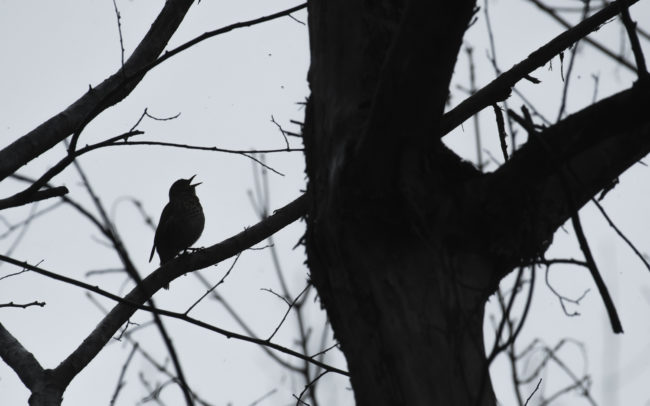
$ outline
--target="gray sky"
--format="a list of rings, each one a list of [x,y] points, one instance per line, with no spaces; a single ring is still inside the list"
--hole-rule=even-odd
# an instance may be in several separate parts
[[[168,122],[145,120],[138,128],[146,132],[140,139],[237,149],[284,148],[284,140],[270,116],[288,130],[300,132],[289,120],[304,120],[300,104],[308,94],[306,77],[309,61],[307,27],[289,18],[285,18],[210,39],[156,67],[126,100],[100,115],[82,133],[80,146],[130,130],[145,108],[156,117],[181,116]],[[112,1],[0,1],[0,53],[4,56],[0,78],[0,148],[5,146],[60,111],[120,67],[120,46]],[[565,317],[557,299],[544,284],[544,272],[540,268],[532,310],[519,342],[521,349],[537,336],[553,347],[562,337],[571,337],[585,344],[593,395],[599,404],[648,404],[650,371],[645,367],[650,358],[648,310],[650,306],[650,274],[590,204],[581,213],[585,230],[620,314],[626,334],[613,336],[602,305],[587,270],[568,266],[553,268],[548,278],[554,288],[573,299],[590,290],[579,306],[567,305],[581,316]],[[258,222],[246,192],[253,188],[253,161],[240,155],[155,147],[116,147],[93,152],[79,159],[103,202],[107,205],[140,273],[147,274],[157,267],[147,262],[154,234],[126,197],[138,198],[146,211],[157,221],[172,181],[195,174],[203,184],[197,189],[206,214],[206,228],[197,245],[208,247]],[[273,389],[278,390],[261,405],[290,405],[305,384],[276,364],[259,348],[167,319],[190,385],[203,398],[217,404],[247,405]],[[46,367],[54,367],[77,346],[103,316],[82,290],[31,273],[0,281],[0,302],[46,301],[45,308],[0,309],[2,323]],[[118,266],[116,254],[99,243],[99,232],[69,207],[61,207],[34,221],[11,256],[78,279],[124,294],[123,275],[84,277],[86,271]],[[244,252],[226,282],[218,288],[261,337],[269,335],[284,314],[285,304],[261,288],[279,289],[268,250]],[[525,1],[500,0],[489,3],[500,68],[506,70],[563,30]],[[603,202],[611,217],[642,252],[649,251],[648,168],[636,163]],[[220,2],[204,0],[194,5],[169,45],[168,50],[204,32],[294,6],[294,1],[252,1]],[[598,98],[629,88],[635,76],[581,43],[568,100],[569,113],[591,103],[595,74],[600,75]],[[108,403],[129,347],[117,341],[109,346],[75,379],[65,394],[65,405]],[[268,154],[267,163],[285,176],[269,173],[272,211],[298,197],[305,184],[302,153]],[[559,58],[534,73],[542,84],[519,83],[518,87],[550,121],[555,121],[562,87]],[[296,295],[304,288],[307,276],[302,248],[291,250],[303,233],[303,223],[296,223],[276,235],[276,243],[291,291]],[[147,30],[164,2],[118,1],[127,58]],[[160,308],[183,311],[205,291],[191,274],[172,283],[171,290],[155,294]],[[483,10],[464,40],[473,46],[479,87],[495,78],[488,59]],[[140,357],[130,367],[128,383],[119,397],[124,405],[147,394],[137,377],[140,372],[152,383],[163,379]],[[28,392],[12,370],[0,362],[0,397],[4,404],[25,404]],[[323,404],[353,404],[348,380],[331,374],[325,377],[319,393]],[[205,300],[191,313],[196,317],[224,328],[241,331],[233,319],[214,301]],[[473,126],[470,120],[444,140],[468,160],[476,161]],[[557,234],[547,256],[582,258],[569,224]],[[503,356],[491,369],[497,396],[504,405],[513,404],[510,376]],[[70,189],[70,196],[89,207],[93,206],[72,166],[53,181]],[[492,110],[480,114],[484,148],[501,157]],[[24,174],[37,177],[64,155],[60,145],[20,170]],[[592,36],[616,51],[620,46],[621,24],[614,20]],[[160,361],[167,355],[156,330],[151,327],[135,335]],[[461,53],[453,80],[452,106],[466,97],[455,85],[467,86],[467,57]],[[550,367],[542,386],[547,396],[569,382],[556,367]],[[582,373],[584,358],[576,345],[568,344],[559,354],[578,373]],[[296,321],[290,318],[273,341],[293,347]],[[310,320],[319,338],[324,317],[312,293]],[[230,265],[232,260],[202,271],[212,282],[218,281]],[[29,214],[31,206],[3,211],[2,216],[15,223]],[[650,12],[648,0],[631,10],[641,27]],[[173,385],[163,392],[167,404],[178,404],[183,396]],[[24,186],[7,180],[0,185],[0,196],[8,196]],[[583,404],[575,390],[557,404]],[[327,362],[345,369],[345,359],[332,352]],[[487,346],[491,345],[493,326],[486,317]],[[146,322],[150,315],[138,311],[131,321]],[[9,249],[14,236],[0,241],[2,253]],[[1,264],[0,277],[17,270]],[[510,108],[520,109],[520,98],[510,98]],[[53,205],[53,200],[39,203],[37,211]],[[301,148],[300,139],[288,138],[293,147]],[[293,15],[306,23],[305,10]],[[491,299],[487,311],[494,313],[496,301]],[[99,299],[107,309],[114,303]]]

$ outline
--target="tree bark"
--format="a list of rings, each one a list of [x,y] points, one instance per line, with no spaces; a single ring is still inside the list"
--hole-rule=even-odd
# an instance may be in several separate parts
[[[437,135],[451,76],[462,37],[472,15],[474,3],[470,1],[440,4],[391,2],[376,3],[316,1],[309,4],[312,63],[309,76],[312,93],[306,114],[305,140],[310,199],[306,239],[310,272],[347,360],[358,405],[490,405],[495,404],[486,365],[482,330],[484,301],[493,287],[493,263],[475,248],[476,240],[465,232],[463,215],[469,200],[463,198],[462,184],[479,173],[442,146]]]
[[[309,79],[312,92],[307,106],[304,134],[309,203],[305,239],[310,273],[347,360],[357,405],[495,405],[483,342],[483,310],[486,299],[495,291],[500,280],[516,266],[533,261],[545,252],[556,229],[600,190],[650,150],[650,84],[644,82],[600,102],[543,131],[531,133],[531,141],[495,173],[483,175],[446,148],[439,140],[450,129],[442,117],[450,79],[464,32],[472,16],[474,2],[366,1],[314,1],[309,2],[311,63]],[[499,92],[484,105],[494,103],[504,96]]]

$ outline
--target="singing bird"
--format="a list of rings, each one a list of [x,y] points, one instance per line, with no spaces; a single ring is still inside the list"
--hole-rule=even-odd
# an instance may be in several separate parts
[[[157,227],[149,261],[153,259],[154,253],[157,249],[161,266],[183,251],[187,249],[198,240],[204,228],[205,219],[202,207],[195,189],[200,183],[191,184],[196,174],[188,179],[180,179],[174,182],[169,191],[169,201],[163,210]],[[169,284],[163,288],[168,289]]]

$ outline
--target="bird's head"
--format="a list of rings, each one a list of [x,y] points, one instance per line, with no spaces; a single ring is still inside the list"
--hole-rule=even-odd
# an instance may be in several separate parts
[[[169,192],[169,196],[170,200],[180,196],[183,196],[188,194],[195,195],[195,190],[196,186],[200,185],[201,182],[193,184],[191,183],[196,174],[188,179],[180,179],[174,182],[170,188]]]

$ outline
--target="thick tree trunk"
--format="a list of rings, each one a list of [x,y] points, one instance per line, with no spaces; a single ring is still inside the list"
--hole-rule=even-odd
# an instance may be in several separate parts
[[[309,78],[312,93],[307,107],[304,135],[309,204],[307,219],[306,245],[311,276],[348,362],[358,405],[494,405],[482,337],[483,305],[500,281],[513,267],[533,261],[547,249],[555,230],[595,194],[650,150],[650,126],[647,113],[650,83],[640,80],[634,87],[595,104],[540,132],[528,124],[532,139],[495,173],[482,175],[441,144],[443,107],[462,37],[472,16],[474,1],[435,2],[398,0],[362,1],[311,0],[309,4],[311,63]]]
[[[310,78],[312,93],[308,106],[304,133],[310,200],[306,240],[310,272],[348,362],[357,405],[494,405],[494,400],[486,364],[482,329],[484,300],[494,289],[492,262],[482,252],[471,219],[477,217],[478,210],[465,195],[464,183],[479,175],[440,144],[437,131],[458,49],[472,13],[473,1],[440,4],[402,1],[366,2],[311,1],[309,10],[312,59]]]
[[[310,242],[309,263],[313,280],[320,292],[334,329],[347,359],[358,405],[493,405],[494,401],[485,359],[483,340],[483,313],[484,299],[490,283],[470,275],[491,275],[490,265],[470,253],[459,251],[452,255],[445,250],[423,242],[419,244],[400,240],[404,235],[394,234],[392,241],[383,241],[387,234],[371,236],[362,231],[349,230],[353,235],[332,234],[329,241],[321,234],[322,228],[318,225],[316,235]],[[340,219],[331,219],[332,223],[339,223],[334,229],[341,231]],[[355,236],[363,236],[361,241],[354,241]]]
[[[63,391],[58,388],[53,386],[48,388],[45,387],[40,390],[36,391],[32,393],[29,399],[29,406],[61,406],[63,399]]]

